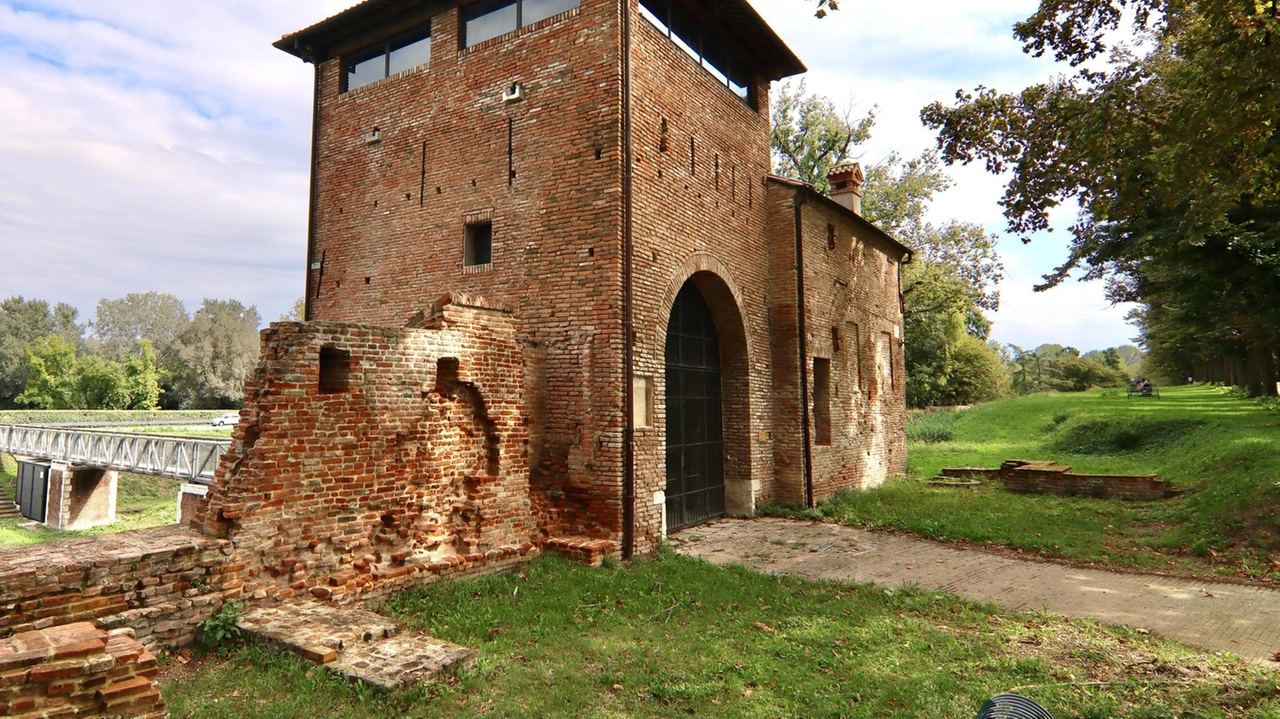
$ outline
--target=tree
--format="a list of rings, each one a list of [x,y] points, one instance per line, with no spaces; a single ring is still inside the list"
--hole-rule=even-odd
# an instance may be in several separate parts
[[[778,88],[773,101],[771,140],[775,163],[775,171],[780,175],[807,182],[823,193],[829,192],[830,188],[827,176],[831,169],[849,159],[852,148],[870,137],[870,131],[874,123],[874,110],[861,120],[853,121],[849,112],[839,113],[832,102],[823,96],[806,94],[806,83],[802,80],[794,89],[790,82],[784,82]]]
[[[43,300],[26,300],[19,295],[0,301],[0,405],[12,403],[23,390],[29,377],[27,350],[40,340],[54,333],[64,339],[73,350],[83,346],[83,327],[77,324],[78,310],[61,302],[52,308]]]
[[[161,391],[161,381],[165,372],[158,366],[156,354],[149,339],[143,339],[140,343],[139,351],[127,359],[124,366],[124,390],[127,397],[128,409],[143,410],[153,410],[158,408]]]
[[[149,340],[157,354],[163,357],[174,349],[178,337],[190,321],[183,304],[175,295],[155,292],[130,293],[119,299],[101,299],[97,304],[92,332],[99,345],[99,350],[107,359],[122,360],[139,352],[143,341]]]
[[[294,302],[289,311],[282,315],[279,320],[281,322],[305,322],[305,317],[306,301],[305,297],[300,297]]]
[[[1020,395],[1046,391],[1083,391],[1097,387],[1113,387],[1124,386],[1132,377],[1125,369],[1111,368],[1091,356],[1120,356],[1118,349],[1091,352],[1083,358],[1076,348],[1054,344],[1044,344],[1032,351],[1027,351],[1015,345],[1006,345],[1008,358],[1006,362],[1013,390]]]
[[[983,162],[991,172],[1010,172],[1003,203],[1011,231],[1025,235],[1048,228],[1051,211],[1071,201],[1081,208],[1065,263],[1046,277],[1041,289],[1057,285],[1079,268],[1087,279],[1108,278],[1111,298],[1147,305],[1136,317],[1154,361],[1179,374],[1194,372],[1247,386],[1253,394],[1275,394],[1275,349],[1280,346],[1280,141],[1279,42],[1271,39],[1280,28],[1275,5],[1251,0],[1187,3],[1164,0],[1042,0],[1038,12],[1014,29],[1028,53],[1050,53],[1076,67],[1076,73],[1005,95],[981,86],[973,93],[958,92],[954,107],[935,103],[921,111],[924,122],[939,132],[939,146],[947,162]],[[1133,47],[1109,44],[1109,37],[1141,37]]]
[[[18,403],[40,409],[69,409],[77,407],[77,361],[75,347],[60,335],[50,335],[32,343],[26,352],[27,371],[24,389],[15,397]]]
[[[236,300],[205,299],[188,326],[178,338],[178,354],[181,365],[176,378],[176,390],[184,407],[233,408],[243,401],[243,384],[257,362],[259,350],[258,328],[262,319],[254,306],[246,307]]]
[[[78,357],[74,346],[62,336],[54,334],[35,342],[27,351],[28,379],[23,391],[16,399],[17,403],[41,409],[155,409],[158,403],[159,391],[159,374],[149,342],[143,341],[138,355],[130,357],[123,363],[109,361],[97,355]]]

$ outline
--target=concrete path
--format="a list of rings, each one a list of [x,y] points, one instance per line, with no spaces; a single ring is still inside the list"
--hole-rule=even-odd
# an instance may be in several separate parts
[[[1047,609],[1060,615],[1146,629],[1152,633],[1210,651],[1229,651],[1246,658],[1269,660],[1280,648],[1280,591],[1258,587],[1079,568],[1050,563],[1010,558],[906,537],[875,533],[832,524],[780,519],[751,520],[723,520],[679,532],[671,538],[681,553],[717,564],[741,564],[764,572],[892,586],[909,585],[946,592],[1013,610]]]

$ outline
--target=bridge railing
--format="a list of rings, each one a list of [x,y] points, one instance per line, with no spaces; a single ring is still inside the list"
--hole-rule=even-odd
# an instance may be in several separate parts
[[[222,455],[230,445],[230,440],[195,438],[23,425],[0,425],[0,451],[22,457],[175,479],[198,484],[210,484]]]

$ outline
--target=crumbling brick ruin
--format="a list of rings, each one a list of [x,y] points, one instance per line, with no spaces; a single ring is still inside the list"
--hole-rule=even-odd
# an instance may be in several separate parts
[[[263,356],[258,370],[247,386],[242,418],[215,484],[193,520],[192,527],[234,541],[236,562],[246,565],[246,595],[256,599],[306,594],[337,602],[374,598],[457,568],[508,565],[527,556],[544,537],[531,509],[524,353],[509,309],[480,300],[455,295],[436,304],[411,330],[331,324],[278,324],[263,333]]]

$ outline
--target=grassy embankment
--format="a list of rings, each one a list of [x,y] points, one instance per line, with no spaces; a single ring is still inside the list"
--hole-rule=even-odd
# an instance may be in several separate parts
[[[1124,390],[1069,394],[1045,394],[995,402],[959,412],[915,415],[909,425],[910,475],[872,491],[843,493],[809,515],[868,528],[902,531],[933,539],[1005,546],[1022,553],[1091,563],[1280,581],[1280,414],[1206,386],[1163,388],[1161,398],[1126,398]],[[972,491],[933,487],[921,482],[949,466],[995,467],[1010,458],[1055,460],[1080,472],[1158,474],[1186,495],[1148,503],[1011,494],[991,484]]]
[[[970,719],[988,696],[1013,689],[1046,705],[1057,717],[1280,717],[1275,677],[1269,670],[1222,656],[1206,656],[1130,631],[1036,614],[1010,613],[929,592],[841,585],[767,576],[669,555],[616,568],[592,569],[544,558],[518,574],[435,585],[395,597],[388,610],[428,634],[481,649],[477,666],[455,678],[388,695],[354,685],[292,657],[260,648],[241,649],[228,660],[208,659],[166,670],[164,690],[174,716],[210,719],[268,716],[282,719],[404,717],[845,717]]]

